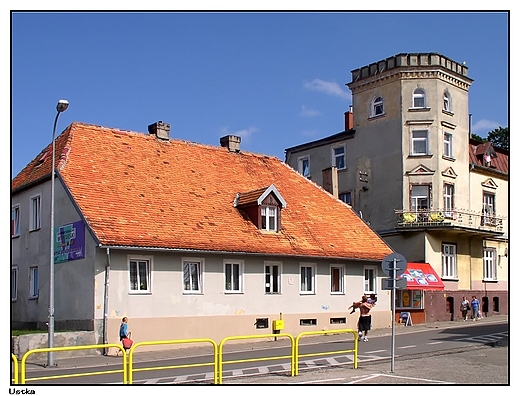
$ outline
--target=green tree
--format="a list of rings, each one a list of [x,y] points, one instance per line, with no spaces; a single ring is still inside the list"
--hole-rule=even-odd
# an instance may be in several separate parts
[[[487,140],[493,144],[493,146],[501,148],[509,151],[509,127],[503,128],[499,126],[499,127],[488,133]]]
[[[471,139],[477,140],[478,141],[482,143],[487,141],[487,139],[482,137],[479,135],[472,133],[471,135]]]

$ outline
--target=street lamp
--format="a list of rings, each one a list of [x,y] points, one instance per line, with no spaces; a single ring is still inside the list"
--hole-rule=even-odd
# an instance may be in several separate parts
[[[55,137],[58,120],[60,113],[64,112],[68,107],[70,103],[66,100],[59,100],[56,107],[57,112],[54,123],[52,139],[52,153],[51,176],[51,190],[50,233],[50,266],[49,289],[49,309],[48,332],[48,347],[53,349],[54,343],[54,194],[55,172]],[[53,352],[49,352],[48,355],[47,366],[55,366]]]

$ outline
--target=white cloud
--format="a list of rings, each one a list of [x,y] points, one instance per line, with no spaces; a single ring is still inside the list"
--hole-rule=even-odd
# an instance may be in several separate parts
[[[483,119],[471,125],[471,133],[473,133],[487,137],[488,132],[489,132],[501,126],[498,122]]]
[[[311,90],[322,92],[327,94],[340,97],[344,99],[350,99],[350,93],[343,90],[341,86],[334,82],[326,81],[319,79],[314,79],[313,81],[304,83],[304,88]]]
[[[321,115],[321,112],[308,108],[304,105],[302,105],[301,111],[300,115],[304,117],[313,117]]]

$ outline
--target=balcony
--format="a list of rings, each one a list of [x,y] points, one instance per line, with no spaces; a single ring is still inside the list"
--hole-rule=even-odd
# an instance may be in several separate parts
[[[499,216],[494,214],[490,215],[484,215],[480,212],[461,209],[454,209],[450,211],[446,211],[443,209],[425,209],[421,210],[413,211],[394,210],[397,217],[397,228],[401,229],[406,228],[421,228],[430,227],[432,228],[441,227],[464,228],[483,232],[502,233],[503,229],[504,216]]]

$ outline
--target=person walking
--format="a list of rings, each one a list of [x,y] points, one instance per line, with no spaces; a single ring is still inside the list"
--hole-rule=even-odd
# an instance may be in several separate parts
[[[358,339],[361,340],[363,336],[363,342],[368,342],[368,332],[371,328],[371,317],[370,310],[373,308],[374,304],[368,302],[368,299],[366,295],[363,295],[361,302],[359,305],[360,315],[358,322]]]
[[[468,312],[470,309],[470,303],[466,298],[464,295],[462,298],[460,309],[462,313],[463,321],[466,321]]]
[[[130,337],[130,333],[128,330],[128,318],[123,316],[119,331],[119,337],[125,351],[128,349],[125,344],[125,339],[129,339]],[[120,351],[118,350],[117,354]]]
[[[472,310],[472,315],[473,321],[480,320],[480,303],[476,296],[472,296],[471,306]]]

